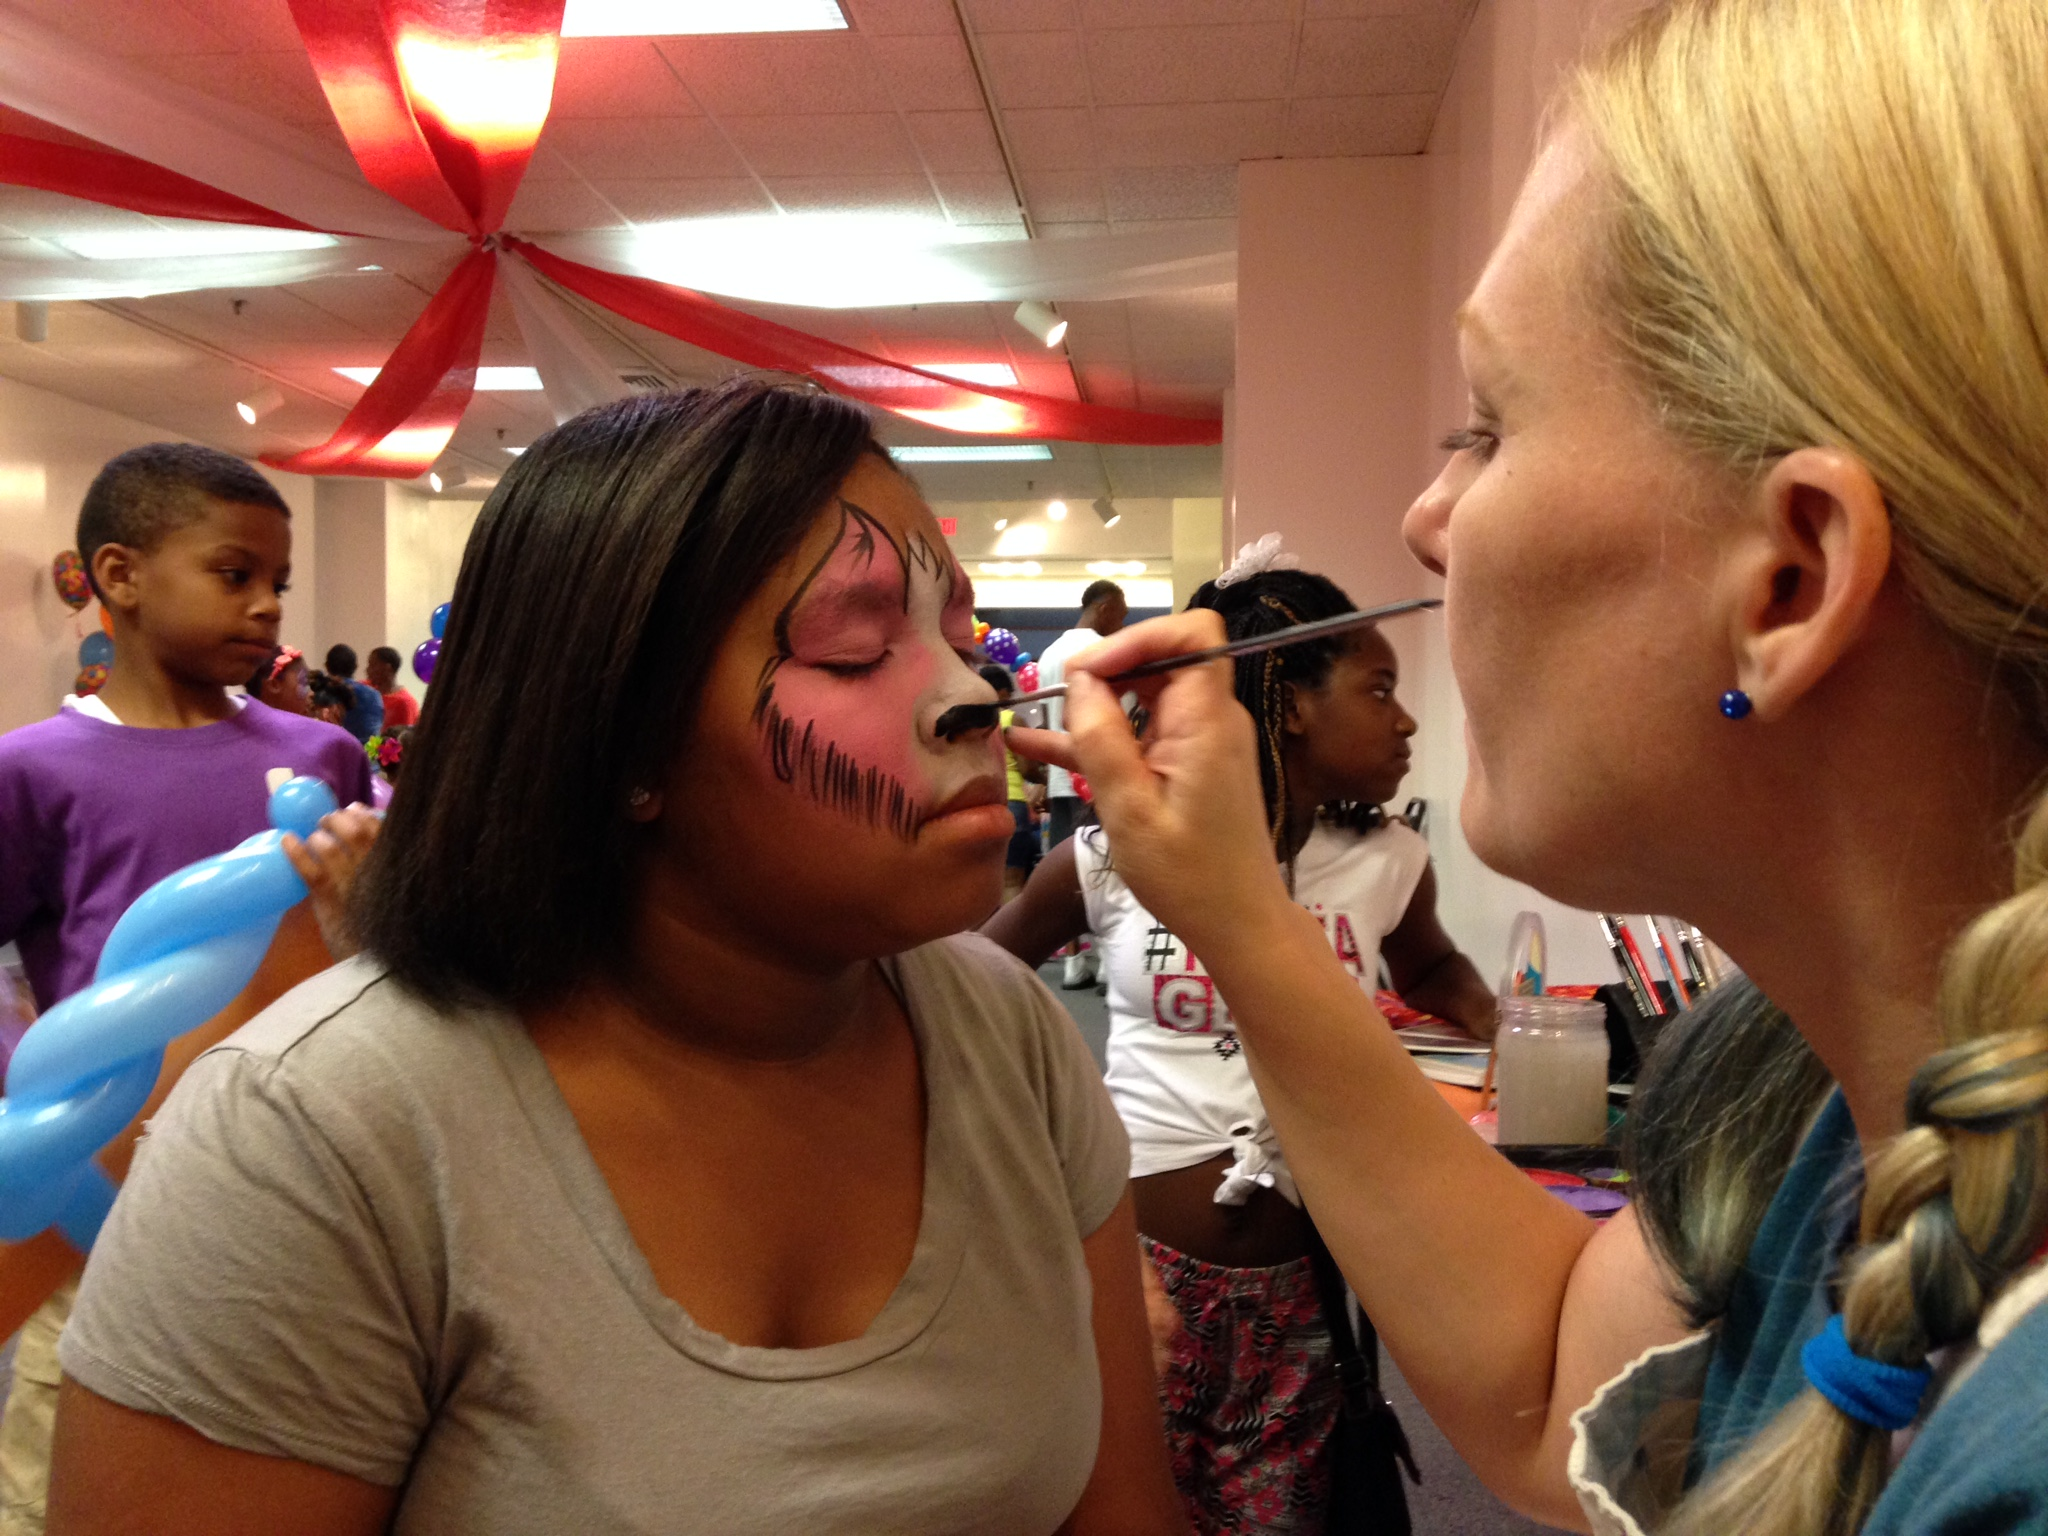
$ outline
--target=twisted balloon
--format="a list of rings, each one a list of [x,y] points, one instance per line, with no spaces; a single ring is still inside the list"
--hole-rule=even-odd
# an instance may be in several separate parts
[[[268,803],[273,830],[255,834],[230,851],[194,863],[151,886],[123,913],[104,946],[92,984],[56,1005],[27,1030],[7,1067],[5,1097],[0,1099],[0,1239],[19,1242],[54,1224],[80,1250],[89,1249],[113,1201],[114,1185],[92,1159],[144,1106],[156,1082],[166,1044],[218,1014],[247,986],[267,951],[283,914],[309,893],[280,846],[285,831],[305,839],[337,805],[332,790],[321,780],[297,776],[277,787]]]

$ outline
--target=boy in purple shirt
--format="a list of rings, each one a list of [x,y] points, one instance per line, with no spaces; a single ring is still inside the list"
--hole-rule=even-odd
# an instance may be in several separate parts
[[[39,1011],[88,985],[112,925],[137,896],[162,877],[266,828],[271,776],[305,774],[326,780],[343,806],[304,844],[288,838],[286,849],[312,892],[314,912],[330,952],[346,954],[341,898],[374,833],[367,758],[347,731],[227,692],[274,652],[290,563],[289,510],[270,482],[240,459],[196,445],[154,444],[122,454],[103,467],[83,501],[76,538],[94,589],[111,617],[115,652],[107,685],[96,697],[68,698],[58,716],[0,736],[0,943],[15,941]],[[0,1500],[9,1529],[39,1529],[56,1380],[54,1342],[72,1293],[67,1285],[24,1328],[0,1443]]]

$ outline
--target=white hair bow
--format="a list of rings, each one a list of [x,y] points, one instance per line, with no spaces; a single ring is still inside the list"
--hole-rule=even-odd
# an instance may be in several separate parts
[[[1301,562],[1297,556],[1282,549],[1280,534],[1272,531],[1254,542],[1241,547],[1233,564],[1215,579],[1215,585],[1220,589],[1269,570],[1298,569]]]

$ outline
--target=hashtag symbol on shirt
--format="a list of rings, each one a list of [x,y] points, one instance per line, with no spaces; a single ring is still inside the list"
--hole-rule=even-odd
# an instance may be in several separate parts
[[[1144,951],[1145,972],[1149,974],[1165,968],[1167,962],[1171,961],[1175,952],[1173,935],[1162,925],[1155,925],[1147,933],[1147,945]]]

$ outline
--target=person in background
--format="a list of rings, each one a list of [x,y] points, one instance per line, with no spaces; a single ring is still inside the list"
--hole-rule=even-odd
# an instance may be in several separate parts
[[[974,1531],[996,1536],[1179,1536],[1153,1388],[1124,1133],[1079,1032],[1034,975],[964,927],[995,904],[1011,825],[993,720],[941,738],[939,719],[995,700],[972,666],[972,589],[913,484],[890,462],[858,405],[745,377],[711,389],[637,396],[582,414],[533,443],[485,502],[466,550],[435,683],[435,731],[418,733],[357,901],[366,953],[300,989],[197,1065],[165,1107],[95,1249],[68,1337],[51,1521],[58,1536],[630,1532],[762,1536]]]
[[[1709,1331],[1689,1330],[1697,1291],[1661,1263],[1631,1211],[1596,1228],[1480,1144],[1413,1069],[1273,871],[1258,811],[1250,733],[1218,666],[1184,668],[1146,689],[1154,733],[1141,750],[1102,677],[1221,638],[1212,616],[1174,615],[1069,665],[1071,751],[1093,783],[1123,878],[1198,951],[1230,999],[1266,1104],[1319,1224],[1408,1383],[1471,1467],[1509,1502],[1549,1523],[1664,1536],[2036,1536],[2048,1526],[2048,439],[2048,0],[1676,0],[1646,9],[1576,77],[1458,322],[1469,409],[1403,528],[1411,550],[1444,579],[1446,647],[1466,709],[1465,837],[1488,866],[1583,909],[1685,912],[1792,1022],[1833,1087],[1816,1116],[1791,1102],[1798,1140]],[[1708,1192],[1672,1231],[1725,1232],[1731,1211]],[[1719,1137],[1711,1094],[1665,1140]],[[1016,732],[1019,750],[1066,750]]]
[[[1020,892],[1040,857],[1039,839],[1032,804],[1033,793],[1042,794],[1045,767],[1023,760],[1005,747],[1007,802],[1016,829],[1005,857],[1004,901],[1012,899]],[[1007,706],[1016,689],[1008,669],[992,663],[979,667],[980,675],[996,690],[1001,709],[999,718],[1001,728],[1006,730],[1014,723],[1015,713]]]
[[[1110,1021],[1106,1081],[1133,1141],[1132,1192],[1144,1249],[1176,1314],[1160,1384],[1174,1474],[1197,1532],[1269,1536],[1323,1531],[1340,1397],[1331,1326],[1319,1301],[1314,1230],[1274,1136],[1228,1010],[1195,954],[1143,906],[1121,879],[1102,827],[1087,827],[1049,853],[1020,898],[999,909],[981,930],[1031,965],[1086,930],[1103,956]],[[1244,657],[1235,662],[1236,695],[1256,724],[1268,839],[1296,902],[1315,914],[1336,957],[1361,992],[1376,990],[1382,958],[1402,1000],[1490,1040],[1496,1025],[1495,997],[1437,920],[1435,879],[1422,837],[1381,811],[1406,774],[1416,724],[1397,701],[1398,661],[1384,636],[1375,629]],[[1272,568],[1278,540],[1259,545],[1191,599],[1190,608],[1218,611],[1232,640],[1351,612],[1351,598],[1323,576]]]
[[[359,662],[355,651],[346,644],[335,644],[326,655],[326,670],[330,677],[345,688],[349,696],[349,704],[340,723],[362,744],[381,733],[385,705],[378,689],[353,677]]]
[[[400,656],[395,647],[379,646],[370,652],[365,665],[365,678],[368,685],[380,695],[384,710],[381,734],[388,736],[394,729],[416,725],[419,715],[419,703],[399,680]]]
[[[286,847],[309,888],[329,954],[350,953],[343,901],[356,864],[374,836],[367,761],[347,733],[286,708],[254,706],[228,686],[304,675],[296,652],[275,645],[292,552],[289,509],[266,479],[239,458],[196,445],[154,443],[108,461],[85,493],[76,538],[95,593],[111,617],[115,658],[106,687],[88,698],[69,697],[56,717],[0,736],[0,943],[15,941],[39,1013],[88,985],[114,922],[144,890],[181,867],[227,849],[268,826],[269,775],[279,769],[323,779],[343,806],[306,845],[288,837]],[[76,1287],[71,1282],[49,1299],[24,1328],[0,1432],[0,1534],[25,1536],[41,1530],[58,1372],[54,1350]],[[174,1044],[144,1120],[183,1067],[220,1033],[210,1025]],[[118,1175],[134,1127],[102,1160]]]
[[[308,674],[309,707],[312,718],[340,727],[348,711],[355,702],[355,696],[349,684],[344,680],[331,677],[323,671],[313,671]]]
[[[1129,613],[1123,588],[1111,580],[1096,580],[1083,590],[1076,623],[1047,646],[1038,661],[1040,688],[1049,688],[1063,683],[1066,658],[1122,630]],[[1046,768],[1047,850],[1060,846],[1087,817],[1086,804],[1075,788],[1071,771],[1054,763]],[[1063,949],[1062,986],[1069,989],[1086,987],[1095,981],[1092,955],[1076,944]],[[1065,697],[1057,696],[1043,703],[1045,729],[1064,730]]]
[[[279,646],[244,684],[245,694],[275,709],[310,718],[314,713],[308,672],[301,652],[293,647]]]

